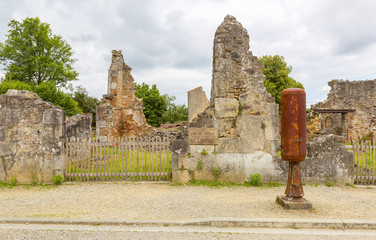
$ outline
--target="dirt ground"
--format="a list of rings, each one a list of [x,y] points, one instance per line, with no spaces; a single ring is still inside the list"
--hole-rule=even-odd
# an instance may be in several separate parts
[[[376,187],[347,187],[304,186],[305,198],[313,204],[314,210],[285,210],[275,202],[276,196],[284,194],[284,187],[234,187],[212,188],[204,186],[172,186],[168,184],[146,183],[114,183],[82,183],[66,184],[56,187],[30,187],[18,186],[14,188],[0,188],[0,218],[57,218],[80,219],[153,220],[170,220],[218,217],[253,218],[284,218],[325,219],[343,219],[376,220]]]

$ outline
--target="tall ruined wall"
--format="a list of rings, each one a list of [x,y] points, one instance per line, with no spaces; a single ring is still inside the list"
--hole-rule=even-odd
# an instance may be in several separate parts
[[[188,121],[191,121],[198,116],[198,114],[204,111],[210,104],[208,99],[207,99],[206,95],[201,86],[196,88],[189,91],[188,92]]]
[[[337,134],[344,131],[348,132],[348,138],[357,139],[365,136],[371,133],[376,137],[376,80],[357,81],[339,80],[331,80],[328,84],[331,88],[327,98],[325,101],[312,106],[313,110],[319,111],[323,109],[342,110],[342,114],[334,113],[320,113],[321,129],[326,130],[332,126],[337,126],[337,130],[328,133]]]
[[[50,103],[42,101],[40,97],[30,91],[9,90],[6,94],[0,96],[0,181],[9,181],[11,177],[15,177],[19,183],[44,182],[52,182],[52,175],[63,175],[65,166],[64,144],[65,138],[65,112],[59,107],[55,107]]]
[[[132,69],[125,63],[121,50],[112,50],[112,62],[108,72],[108,83],[107,94],[103,96],[102,103],[97,107],[96,114],[97,118],[96,125],[97,137],[102,140],[109,138],[129,136],[137,136],[143,134],[149,127],[143,113],[143,101],[135,96],[136,90],[131,72]]]
[[[175,176],[179,176],[174,181],[186,181],[190,178],[212,180],[219,178],[226,181],[243,182],[250,174],[259,173],[266,179],[270,180],[273,176],[273,162],[277,155],[277,148],[279,144],[279,129],[278,106],[273,98],[266,90],[264,86],[264,76],[262,72],[262,63],[249,50],[249,36],[246,29],[232,16],[227,15],[215,33],[213,52],[213,61],[212,84],[210,102],[210,106],[189,124],[188,133],[188,149],[181,144],[175,143],[176,151],[181,153],[179,159],[175,155],[174,162]],[[188,151],[184,157],[183,151]]]

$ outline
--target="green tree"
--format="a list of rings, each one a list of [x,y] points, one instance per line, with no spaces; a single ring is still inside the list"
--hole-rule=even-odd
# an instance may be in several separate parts
[[[268,92],[274,97],[277,104],[281,105],[281,93],[284,89],[291,88],[299,88],[304,89],[303,85],[295,80],[288,75],[292,72],[292,67],[288,65],[283,56],[275,55],[273,56],[267,55],[260,58],[260,62],[264,63],[263,72],[266,77],[264,84]]]
[[[37,18],[26,18],[21,22],[12,19],[8,25],[10,29],[8,30],[7,38],[4,43],[0,43],[0,63],[5,66],[4,69],[6,73],[5,78],[11,80],[16,80],[31,83],[40,84],[44,82],[52,82],[58,87],[67,87],[71,81],[77,80],[78,73],[74,70],[73,65],[76,59],[72,58],[73,51],[70,45],[58,35],[53,35],[49,24],[42,22]]]
[[[164,113],[163,116],[163,120],[164,124],[166,122],[173,123],[179,121],[187,121],[188,119],[188,108],[184,105],[186,104],[181,105],[177,105],[172,102],[176,99],[175,96],[171,96],[171,95],[166,94],[162,96],[164,97],[167,104],[167,109]]]
[[[163,114],[167,109],[167,105],[166,101],[164,97],[160,95],[159,91],[156,86],[157,85],[152,85],[151,89],[149,85],[144,83],[140,84],[135,83],[136,87],[136,94],[135,94],[137,97],[142,99],[145,109],[144,108],[144,113],[147,123],[155,127],[159,127],[160,125],[163,121]]]
[[[84,113],[91,113],[93,117],[92,125],[95,126],[96,118],[96,108],[100,103],[100,102],[97,98],[91,97],[88,94],[87,90],[82,86],[78,86],[73,94],[73,99],[77,102],[79,107],[82,111]]]
[[[30,83],[28,83],[12,80],[5,80],[0,83],[0,94],[5,94],[8,89],[25,90],[31,91],[35,93],[40,96],[43,101],[51,102],[54,106],[59,106],[65,111],[67,116],[71,116],[82,112],[80,108],[78,107],[78,103],[74,100],[71,94],[63,92],[57,88],[53,82],[44,82],[38,85]]]

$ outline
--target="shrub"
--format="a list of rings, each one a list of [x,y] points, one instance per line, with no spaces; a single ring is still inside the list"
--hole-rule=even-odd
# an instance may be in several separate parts
[[[328,187],[330,187],[334,186],[334,183],[330,181],[328,181],[324,184]]]
[[[212,172],[215,178],[218,179],[220,175],[221,172],[220,169],[216,168],[212,170]]]
[[[197,164],[197,170],[202,170],[203,168],[203,162],[202,161],[198,161]]]
[[[61,185],[64,180],[64,177],[61,175],[56,175],[52,177],[53,184],[56,185]]]
[[[249,183],[252,186],[261,186],[263,185],[261,179],[261,175],[257,173],[255,174],[251,174],[249,178],[248,177]]]
[[[14,177],[11,177],[10,181],[9,185],[10,183],[10,186],[16,186],[17,185],[17,181],[16,177],[12,176]]]

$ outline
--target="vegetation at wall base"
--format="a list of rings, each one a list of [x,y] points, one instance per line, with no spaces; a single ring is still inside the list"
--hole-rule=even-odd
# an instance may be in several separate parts
[[[257,173],[255,174],[250,174],[250,176],[248,178],[248,182],[245,183],[248,184],[251,186],[255,186],[258,187],[263,185],[262,181],[261,180],[261,175]]]
[[[54,185],[61,185],[63,183],[64,179],[65,178],[61,175],[55,175],[52,177],[52,181]]]

